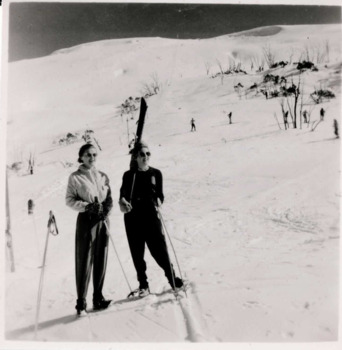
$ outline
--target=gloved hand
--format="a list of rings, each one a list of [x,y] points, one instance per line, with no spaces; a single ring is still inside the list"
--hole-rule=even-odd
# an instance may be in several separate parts
[[[93,202],[95,203],[91,203],[86,206],[85,209],[87,211],[91,214],[97,215],[98,216],[103,212],[103,208],[102,204],[98,202]]]
[[[130,212],[132,210],[132,206],[125,198],[121,198],[119,201],[119,204],[121,212],[126,213]]]
[[[102,211],[102,212],[98,214],[98,218],[103,221],[107,219],[109,212],[105,210]]]

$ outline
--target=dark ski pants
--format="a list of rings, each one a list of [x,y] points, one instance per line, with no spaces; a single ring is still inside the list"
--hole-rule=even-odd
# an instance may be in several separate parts
[[[151,211],[132,212],[124,215],[124,219],[127,237],[133,261],[137,274],[138,281],[143,285],[147,282],[146,268],[146,263],[144,259],[145,245],[146,244],[152,256],[160,267],[164,270],[165,275],[169,282],[172,281],[174,276],[175,276],[173,268],[168,255],[167,247],[164,235],[163,235],[161,222],[157,215],[155,209]]]
[[[76,279],[76,283],[78,300],[84,300],[86,299],[91,272],[93,272],[93,299],[101,299],[106,270],[108,250],[108,243],[109,239],[106,231],[106,227],[103,221],[97,222],[91,221],[88,213],[79,213],[77,220],[76,232],[75,257]]]

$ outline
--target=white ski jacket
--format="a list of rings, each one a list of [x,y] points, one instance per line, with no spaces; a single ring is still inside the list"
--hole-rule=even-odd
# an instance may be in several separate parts
[[[69,177],[67,189],[66,194],[66,205],[79,212],[84,212],[87,205],[94,202],[96,196],[101,204],[106,198],[109,191],[110,194],[109,180],[106,174],[94,168],[88,169],[82,165],[80,165],[79,169],[71,174]]]

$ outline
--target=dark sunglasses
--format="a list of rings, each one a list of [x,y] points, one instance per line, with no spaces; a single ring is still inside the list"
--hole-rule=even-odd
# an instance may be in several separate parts
[[[91,157],[91,156],[96,157],[97,155],[97,153],[87,153],[86,156]]]
[[[148,156],[147,157],[151,156],[151,153],[149,152],[143,153],[145,152],[141,152],[138,154],[142,157]]]

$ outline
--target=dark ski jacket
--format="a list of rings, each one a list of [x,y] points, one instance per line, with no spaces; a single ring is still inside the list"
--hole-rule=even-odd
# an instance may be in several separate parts
[[[134,169],[126,171],[123,175],[122,185],[120,191],[120,199],[124,198],[131,203],[133,208],[132,212],[143,212],[152,208],[154,208],[157,202],[157,198],[159,198],[162,204],[164,200],[163,187],[163,179],[161,171],[150,166],[147,171],[142,171]]]

